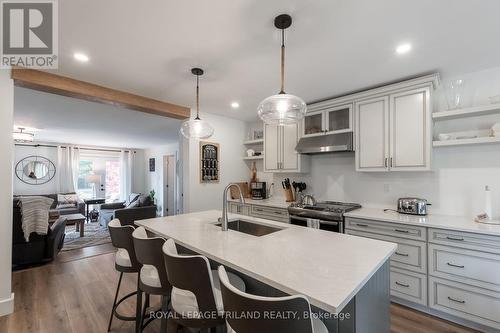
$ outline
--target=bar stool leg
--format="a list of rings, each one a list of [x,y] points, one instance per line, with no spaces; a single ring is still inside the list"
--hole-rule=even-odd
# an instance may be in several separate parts
[[[145,326],[144,323],[145,319],[147,322],[146,316],[146,312],[148,308],[150,305],[150,294],[146,293],[145,294],[145,301],[142,312],[141,323],[141,328],[140,332],[142,333],[143,330]]]
[[[121,272],[120,275],[116,291],[112,309],[109,322],[108,329],[107,331],[109,332],[111,328],[112,322],[114,316],[115,310],[120,288],[123,275],[123,272]]]
[[[140,333],[142,330],[142,292],[139,287],[140,276],[140,272],[138,276],[137,289],[137,293],[136,312],[136,333]]]

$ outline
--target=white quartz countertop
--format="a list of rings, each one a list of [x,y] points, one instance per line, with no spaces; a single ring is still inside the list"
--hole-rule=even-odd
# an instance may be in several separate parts
[[[257,200],[245,198],[245,204],[258,205],[271,207],[284,208],[289,208],[287,207],[291,204],[290,202],[286,202],[284,196],[283,198],[279,197],[272,197],[267,199]],[[239,202],[239,199],[230,199],[230,201],[235,202]]]
[[[238,217],[245,220],[279,227],[283,230],[259,237],[246,234],[231,230],[224,232],[215,224],[221,215],[221,211],[212,210],[202,212],[136,221],[136,224],[143,226],[148,230],[166,238],[172,238],[176,243],[291,295],[300,294],[307,296],[312,304],[331,313],[340,312],[348,302],[352,299],[371,277],[389,258],[396,251],[396,244],[392,243],[303,227],[246,216],[229,214],[230,219]]]
[[[500,225],[489,225],[475,222],[473,217],[452,216],[444,215],[438,215],[430,214],[426,216],[418,216],[398,213],[393,211],[385,211],[379,208],[362,208],[344,214],[346,217],[359,218],[364,219],[381,221],[420,226],[429,227],[459,231],[478,233],[492,235],[500,235]]]

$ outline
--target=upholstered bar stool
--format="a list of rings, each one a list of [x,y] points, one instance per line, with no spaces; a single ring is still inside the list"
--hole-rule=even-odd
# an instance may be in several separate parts
[[[118,297],[123,276],[124,273],[139,273],[141,266],[136,257],[132,236],[135,227],[128,225],[123,227],[118,219],[113,219],[108,225],[111,240],[113,245],[117,250],[115,257],[115,268],[120,274],[108,327],[108,332],[110,331],[113,318],[116,317],[121,320],[126,321],[135,321],[140,316],[141,310],[139,304],[136,304],[136,316],[124,316],[118,312],[118,306],[124,301],[130,297],[141,294],[137,290],[126,295],[118,300]]]
[[[165,315],[169,312],[168,306],[172,288],[168,280],[162,252],[162,247],[166,240],[159,237],[148,237],[146,230],[142,227],[137,227],[132,235],[137,259],[142,266],[139,276],[139,290],[145,293],[145,301],[143,310],[140,318],[141,326],[140,331],[150,323],[155,318],[149,318],[143,326],[146,309],[150,306],[150,295],[158,295],[162,297],[162,303],[161,310],[163,313],[161,324],[161,332],[166,332],[167,319]],[[142,305],[142,297],[138,296],[138,303]]]
[[[163,250],[168,277],[169,281],[172,286],[171,302],[175,320],[179,325],[190,328],[199,329],[209,329],[213,331],[219,326],[225,325],[224,314],[224,306],[222,300],[218,275],[216,270],[212,271],[208,259],[200,255],[179,255],[174,241],[170,239],[164,243]],[[245,291],[245,285],[242,279],[232,273],[228,273],[229,278],[234,286],[239,290]]]
[[[253,318],[246,316],[227,316],[226,320],[228,324],[228,331],[235,333],[249,333],[262,332],[285,333],[329,333],[324,323],[317,319],[312,319],[312,315],[303,315],[306,314],[311,314],[311,308],[308,299],[303,296],[271,297],[264,297],[248,294],[233,285],[224,267],[220,265],[218,272],[221,285],[221,291],[226,313],[235,314],[259,313],[260,315]],[[269,316],[265,316],[264,313],[292,313],[297,314],[297,318],[283,319],[270,319]]]

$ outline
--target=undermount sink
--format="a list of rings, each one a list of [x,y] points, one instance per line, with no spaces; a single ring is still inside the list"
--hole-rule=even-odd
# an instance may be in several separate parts
[[[276,232],[282,230],[282,228],[274,227],[266,225],[251,222],[243,220],[232,220],[228,222],[228,229],[259,237]],[[220,227],[221,223],[214,224]]]

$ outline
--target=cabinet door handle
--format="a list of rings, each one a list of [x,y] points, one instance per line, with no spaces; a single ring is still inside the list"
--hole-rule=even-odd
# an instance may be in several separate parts
[[[446,264],[452,267],[459,268],[463,268],[466,266],[462,265],[459,265],[453,264],[449,262]]]
[[[458,238],[447,236],[445,237],[449,240],[458,241],[464,241],[464,238]]]
[[[388,166],[388,158],[386,157],[384,161],[384,167],[387,168]]]
[[[398,229],[394,229],[394,231],[401,233],[409,233],[409,231],[407,230]]]
[[[394,253],[397,255],[407,257],[409,256],[409,254],[397,252]]]
[[[397,281],[394,283],[399,286],[406,287],[404,288],[408,288],[411,286],[408,284],[401,283]]]
[[[357,226],[364,227],[368,227],[368,225],[367,224],[357,223],[356,224]]]
[[[448,296],[448,298],[447,296],[448,300],[458,303],[463,304],[466,302],[463,300],[459,300]]]
[[[394,158],[390,157],[390,166],[392,169],[393,165],[393,159]]]

